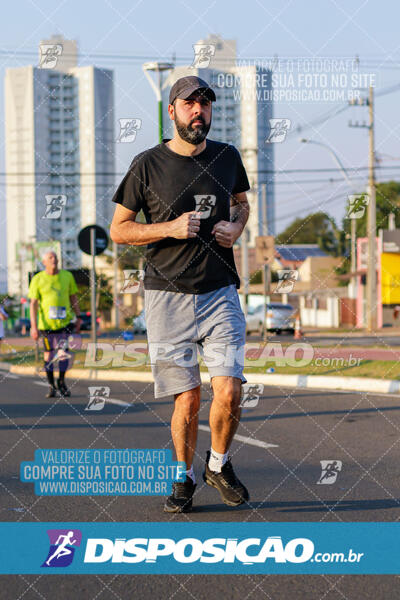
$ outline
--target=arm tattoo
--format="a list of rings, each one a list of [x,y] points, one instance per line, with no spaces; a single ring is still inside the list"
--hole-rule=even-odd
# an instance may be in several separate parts
[[[230,211],[230,222],[238,222],[244,227],[248,219],[249,213],[249,205],[247,201],[243,202],[239,202],[232,197]]]

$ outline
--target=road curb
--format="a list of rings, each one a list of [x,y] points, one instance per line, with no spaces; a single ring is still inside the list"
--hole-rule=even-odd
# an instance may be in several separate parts
[[[257,376],[256,374],[244,374],[250,383],[261,383],[265,385],[280,387],[286,387],[316,389],[334,389],[338,390],[390,394],[394,394],[400,392],[400,381],[368,378],[323,376],[305,375],[297,375],[261,374]]]
[[[244,373],[248,383],[259,383],[267,386],[318,389],[331,389],[362,392],[395,394],[400,392],[400,381],[368,378],[306,375],[291,375]],[[69,378],[91,380],[114,381],[132,381],[152,383],[153,377],[151,372],[139,371],[104,370],[92,369],[85,370],[79,369],[71,369],[68,373]],[[38,367],[11,365],[5,363],[0,363],[0,367],[14,374],[27,375],[39,375]],[[202,383],[210,383],[209,374],[201,372]]]
[[[68,377],[75,379],[97,380],[110,381],[128,381],[149,382],[153,382],[153,377],[151,372],[140,371],[134,372],[136,371],[107,370],[95,369],[70,369],[68,372]],[[19,375],[44,375],[44,370],[33,366],[25,366],[13,365],[8,369],[11,373]]]

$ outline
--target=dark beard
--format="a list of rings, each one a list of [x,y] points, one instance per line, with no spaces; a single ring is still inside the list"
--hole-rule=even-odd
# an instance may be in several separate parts
[[[204,120],[203,116],[196,117],[187,125],[180,121],[175,111],[175,123],[179,136],[185,141],[189,143],[194,145],[198,145],[202,143],[206,137],[209,131],[211,124],[211,118],[209,124],[207,125]],[[204,124],[201,126],[192,127],[192,123],[197,120],[201,121]]]

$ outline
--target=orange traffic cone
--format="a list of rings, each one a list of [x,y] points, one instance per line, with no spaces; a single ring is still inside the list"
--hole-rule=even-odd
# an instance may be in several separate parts
[[[295,326],[294,339],[301,339],[303,334],[302,335],[300,320],[300,316],[298,315],[297,314],[295,322]]]

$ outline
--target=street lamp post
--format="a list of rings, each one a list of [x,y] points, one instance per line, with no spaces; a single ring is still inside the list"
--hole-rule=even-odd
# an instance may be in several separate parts
[[[155,92],[158,103],[158,114],[159,136],[159,141],[161,144],[163,137],[163,118],[162,93],[162,72],[170,70],[174,68],[173,63],[163,62],[147,62],[142,65],[143,70],[154,92]],[[149,73],[151,70],[157,74],[157,83],[154,82]]]
[[[349,177],[347,172],[344,166],[337,155],[332,148],[328,145],[311,139],[301,138],[300,141],[302,143],[307,143],[321,146],[327,149],[330,153],[334,159],[345,178],[351,188],[354,189],[353,183]]]

